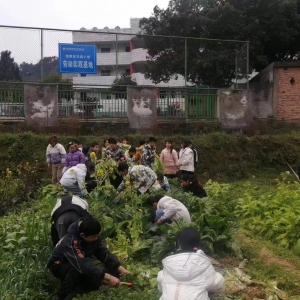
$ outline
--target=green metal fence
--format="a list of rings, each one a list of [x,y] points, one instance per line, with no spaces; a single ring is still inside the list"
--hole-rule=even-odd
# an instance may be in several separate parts
[[[0,118],[24,118],[25,114],[24,113],[24,89],[22,85],[15,84],[7,84],[3,83],[5,84],[0,84]]]
[[[127,118],[127,92],[125,89],[119,90],[79,87],[75,87],[71,85],[58,85],[58,117],[65,118],[73,117],[81,119],[95,119],[118,118]],[[184,88],[180,89],[166,89],[160,90],[157,94],[157,115],[159,119],[172,119],[176,118],[185,119],[217,119],[218,103],[218,99],[217,90],[206,88]],[[25,118],[24,107],[24,84],[0,84],[0,85],[0,119],[10,118]]]
[[[218,97],[216,89],[212,91],[208,89],[187,89],[185,90],[168,90],[160,91],[159,96],[157,100],[157,112],[158,118],[164,118],[162,119],[173,118],[198,119],[217,119],[218,103]]]

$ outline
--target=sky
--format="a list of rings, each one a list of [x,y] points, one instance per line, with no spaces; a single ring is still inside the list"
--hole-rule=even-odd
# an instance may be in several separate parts
[[[78,30],[82,27],[89,29],[95,27],[102,29],[107,26],[112,29],[119,25],[122,28],[129,28],[130,24],[130,18],[135,18],[150,17],[154,7],[157,5],[161,8],[167,8],[169,0],[80,0],[10,0],[8,1],[0,0],[0,25],[50,28],[63,29],[74,29]],[[20,63],[24,61],[36,63],[40,55],[40,31],[19,29],[9,29],[0,27],[0,52],[4,50],[10,50],[17,63]],[[50,32],[45,38],[45,56],[56,54],[58,42],[72,42],[72,37],[70,33],[56,32]]]

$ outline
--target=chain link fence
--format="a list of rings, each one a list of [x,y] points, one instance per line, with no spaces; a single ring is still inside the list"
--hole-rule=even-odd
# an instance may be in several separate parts
[[[65,30],[0,26],[0,117],[15,118],[24,117],[24,83],[58,84],[58,117],[76,117],[86,119],[113,118],[127,118],[127,87],[132,85],[141,86],[156,86],[157,110],[158,118],[167,119],[216,119],[218,108],[218,89],[222,88],[243,89],[248,89],[249,57],[249,42],[199,39],[186,37],[141,35],[137,30],[115,28],[114,30],[106,28],[104,32],[94,28],[90,31],[83,28],[77,31]],[[76,48],[79,45],[94,45],[95,63],[88,62],[88,57],[79,53],[65,56],[60,52],[63,47]],[[60,72],[62,65],[68,67],[69,73]],[[83,68],[80,73],[76,70],[78,66]],[[60,44],[70,44],[65,47]],[[93,66],[93,72],[88,73]]]
[[[248,87],[249,60],[248,62],[249,52],[248,42],[236,41],[198,39],[186,37],[174,37],[141,35],[129,29],[108,29],[100,31],[96,28],[90,31],[84,29],[75,31],[50,29],[0,26],[0,52],[9,51],[15,63],[15,68],[19,70],[19,76],[13,74],[8,70],[0,70],[0,81],[47,82],[56,82],[64,80],[70,80],[76,85],[104,87],[115,85],[154,85],[160,88],[172,87],[176,88],[196,86],[206,88],[229,88],[244,89]],[[58,71],[59,49],[59,43],[90,45],[96,45],[96,74],[80,74],[72,73],[60,75]],[[75,65],[86,62],[79,58]],[[6,59],[7,65],[11,63]]]

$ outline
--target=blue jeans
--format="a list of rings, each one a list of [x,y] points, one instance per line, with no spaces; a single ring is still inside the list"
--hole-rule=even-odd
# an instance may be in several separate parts
[[[157,209],[156,212],[155,222],[157,222],[164,214],[164,213],[163,209]]]

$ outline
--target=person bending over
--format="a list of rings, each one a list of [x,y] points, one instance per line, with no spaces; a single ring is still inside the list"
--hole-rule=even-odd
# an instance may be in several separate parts
[[[157,176],[157,180],[159,183],[162,189],[167,192],[170,190],[170,185],[168,180],[166,176],[165,177],[162,173],[158,173]]]
[[[84,200],[77,196],[66,196],[58,200],[56,204],[51,213],[51,234],[53,245],[54,247],[58,242],[59,240],[67,234],[68,229],[71,224],[77,221],[81,218],[88,215],[88,203]]]
[[[75,195],[77,195],[83,197],[87,197],[88,193],[85,186],[85,179],[87,172],[87,168],[85,164],[79,164],[76,166],[72,167],[65,172],[62,177],[60,181],[61,184],[64,189],[65,193],[69,193],[70,192]]]
[[[181,184],[183,188],[184,192],[191,193],[195,196],[200,198],[207,197],[207,194],[205,190],[202,186],[197,179],[192,176],[187,174],[183,174],[182,176],[181,174]]]
[[[120,163],[118,167],[118,171],[122,174],[123,178],[123,182],[121,183],[117,189],[118,192],[121,192],[125,188],[127,184],[134,184],[134,186],[137,191],[138,195],[143,194],[149,192],[149,189],[152,187],[156,189],[160,189],[160,185],[156,183],[157,177],[154,171],[150,168],[142,165],[138,165],[131,167],[126,163]]]
[[[151,205],[156,211],[156,224],[160,225],[165,223],[169,223],[174,219],[183,219],[186,223],[191,223],[191,220],[189,212],[187,208],[179,201],[168,196],[157,195],[155,196],[150,196],[147,200],[149,205]]]

